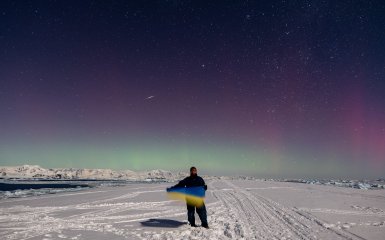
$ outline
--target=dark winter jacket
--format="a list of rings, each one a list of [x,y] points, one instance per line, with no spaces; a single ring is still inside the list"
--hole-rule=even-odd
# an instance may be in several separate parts
[[[172,187],[172,188],[179,187],[192,187],[203,186],[205,190],[207,190],[207,186],[204,181],[202,177],[198,176],[189,176],[179,182],[179,183]]]

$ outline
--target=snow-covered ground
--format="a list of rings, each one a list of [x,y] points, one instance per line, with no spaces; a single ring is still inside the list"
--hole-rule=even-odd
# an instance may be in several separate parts
[[[186,206],[180,202],[168,200],[165,193],[165,188],[173,184],[167,183],[133,183],[122,186],[105,186],[73,192],[67,192],[23,198],[0,199],[0,239],[145,239],[308,239],[385,239],[385,190],[368,190],[284,182],[249,180],[209,179],[206,200],[210,229],[192,228],[186,224]],[[200,220],[196,215],[198,225]]]
[[[172,180],[179,179],[187,173],[172,173],[169,171],[159,169],[148,171],[136,172],[129,170],[94,169],[78,168],[52,168],[48,169],[35,165],[22,165],[20,166],[0,166],[0,178],[7,179],[13,178],[20,179],[54,179],[71,180],[88,179],[109,180],[113,179],[128,180]]]

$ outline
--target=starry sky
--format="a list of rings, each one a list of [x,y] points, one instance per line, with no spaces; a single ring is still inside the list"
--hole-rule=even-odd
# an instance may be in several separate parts
[[[192,165],[197,166],[200,174],[244,174],[265,177],[355,177],[376,178],[385,174],[385,1],[360,0],[354,1],[164,1],[3,1],[0,5],[0,165],[36,164],[45,167],[104,168],[142,170],[150,169],[187,170]]]

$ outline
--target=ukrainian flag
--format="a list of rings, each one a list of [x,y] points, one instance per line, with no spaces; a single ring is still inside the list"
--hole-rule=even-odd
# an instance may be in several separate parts
[[[205,190],[203,186],[198,186],[200,187],[184,187],[168,188],[167,191],[168,196],[170,199],[187,201],[186,202],[187,204],[193,206],[200,207],[204,204]]]

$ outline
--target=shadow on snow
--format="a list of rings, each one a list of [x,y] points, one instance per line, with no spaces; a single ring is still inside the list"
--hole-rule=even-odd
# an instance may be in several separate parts
[[[157,227],[176,228],[186,224],[186,222],[176,221],[178,220],[164,219],[148,219],[148,220],[141,222],[142,226],[151,227]]]

